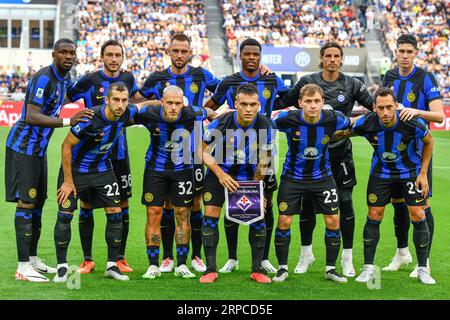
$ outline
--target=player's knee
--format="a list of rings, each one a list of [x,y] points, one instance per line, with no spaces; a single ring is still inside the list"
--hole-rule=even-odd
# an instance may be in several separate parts
[[[414,207],[416,206],[409,206],[408,209],[411,221],[415,222],[417,221],[421,221],[425,219],[425,208],[422,206]]]
[[[106,214],[110,214],[121,213],[122,211],[121,207],[112,207],[108,208],[105,208],[105,210]]]
[[[340,228],[339,220],[339,216],[336,214],[332,214],[334,215],[324,215],[325,224],[328,229],[332,230],[336,230]]]
[[[205,212],[204,216],[206,217],[210,217],[219,218],[220,216],[221,209],[220,207],[210,206],[205,206]]]
[[[122,209],[130,207],[129,206],[129,202],[127,198],[126,200],[122,200],[120,204],[120,206]]]
[[[27,202],[25,202],[19,199],[17,205],[17,207],[27,209],[34,209],[36,208],[36,204]]]
[[[381,210],[379,207],[369,207],[368,215],[369,219],[370,219],[374,221],[380,221],[383,219],[384,211],[384,206]]]
[[[160,222],[162,217],[162,207],[147,207],[147,223],[151,226],[159,225]]]
[[[292,223],[292,216],[284,215],[280,215],[278,219],[278,228],[281,229],[288,229],[291,227]]]

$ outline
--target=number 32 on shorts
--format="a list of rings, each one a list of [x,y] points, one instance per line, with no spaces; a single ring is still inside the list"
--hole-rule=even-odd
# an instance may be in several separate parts
[[[338,201],[338,195],[336,189],[333,189],[329,190],[323,191],[323,193],[325,196],[324,202],[325,204],[334,203]]]
[[[192,188],[193,184],[192,181],[188,181],[184,182],[178,182],[179,194],[180,195],[192,195]]]

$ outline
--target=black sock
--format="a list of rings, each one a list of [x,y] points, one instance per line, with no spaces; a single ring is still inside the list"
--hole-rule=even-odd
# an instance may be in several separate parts
[[[313,232],[315,228],[316,224],[316,217],[313,203],[312,198],[308,197],[303,197],[302,208],[299,220],[301,239],[301,246],[308,246],[312,244]]]
[[[29,255],[32,256],[37,256],[37,250],[38,242],[40,238],[41,232],[42,223],[41,219],[42,213],[42,207],[37,208],[33,209],[32,214],[32,237],[30,245]]]
[[[324,239],[326,248],[326,266],[327,266],[331,267],[336,265],[336,261],[338,257],[341,243],[341,233],[339,229],[337,230],[333,230],[326,228],[325,231],[325,235]]]
[[[286,265],[288,264],[288,260],[289,248],[291,237],[291,233],[290,229],[286,229],[284,230],[280,229],[277,227],[276,229],[274,242],[275,246],[275,249],[278,262],[279,265]]]
[[[118,260],[124,259],[125,257],[125,251],[128,237],[129,229],[129,207],[125,207],[127,208],[122,208],[122,241],[119,250]]]
[[[202,226],[202,241],[204,249],[206,261],[207,271],[216,272],[216,253],[219,240],[219,232],[218,228],[219,218],[211,217],[204,216]]]
[[[428,255],[430,255],[431,248],[434,234],[434,218],[431,211],[431,207],[430,207],[426,209],[425,208],[425,213],[427,225],[428,225],[429,233],[429,240],[428,251]]]
[[[199,211],[192,211],[190,217],[191,231],[192,253],[192,258],[197,257],[201,258],[201,245],[202,247],[201,231],[203,219],[202,210],[197,210]]]
[[[236,223],[231,221],[226,218],[224,218],[224,224],[227,243],[228,251],[228,259],[232,259],[237,260],[237,250],[238,236],[239,224]]]
[[[160,225],[161,231],[161,238],[163,249],[163,259],[169,258],[173,260],[173,247],[175,231],[174,209],[168,209],[164,208],[162,216]]]
[[[251,224],[249,231],[249,242],[251,247],[252,259],[252,272],[261,272],[261,262],[263,257],[266,240],[266,225],[264,219],[259,221]]]
[[[20,208],[17,207],[15,214],[15,226],[16,242],[19,262],[28,262],[29,260],[30,244],[32,240],[32,209]]]
[[[178,244],[176,245],[177,259],[177,267],[179,267],[181,265],[186,264],[186,262],[189,252],[189,244]]]
[[[406,203],[393,203],[394,209],[394,221],[395,233],[397,240],[397,248],[404,248],[408,247],[408,237],[410,225],[409,213],[407,207]]]
[[[159,265],[159,257],[160,251],[159,246],[147,246],[147,253],[150,265],[160,266]]]
[[[273,229],[274,221],[273,210],[273,206],[271,201],[268,202],[270,202],[267,207],[265,213],[266,234],[266,238],[263,256],[261,260],[268,260],[270,247],[271,243],[271,238]]]
[[[120,212],[118,213],[106,214],[107,221],[106,225],[105,234],[105,238],[108,248],[108,262],[116,262],[119,251],[119,249],[122,239],[122,213]]]
[[[353,249],[353,244],[355,224],[354,211],[352,201],[341,201],[339,206],[340,212],[340,228],[342,235],[343,249]]]
[[[374,260],[376,249],[380,236],[380,229],[379,231],[381,221],[377,221],[367,218],[363,233],[364,251],[364,264],[368,264],[372,265],[374,264]]]
[[[92,253],[93,237],[94,226],[93,209],[87,209],[81,208],[79,215],[79,232],[81,244],[83,252],[84,260],[89,261],[93,261]]]
[[[416,250],[417,258],[419,267],[427,267],[427,261],[429,249],[430,235],[429,228],[426,219],[423,220],[416,222],[411,221],[413,225],[414,230],[413,231],[413,239]]]
[[[70,243],[71,239],[71,222],[73,218],[73,214],[58,212],[58,215],[54,230],[54,241],[56,250],[57,262],[58,264],[67,263],[67,255],[68,247]]]

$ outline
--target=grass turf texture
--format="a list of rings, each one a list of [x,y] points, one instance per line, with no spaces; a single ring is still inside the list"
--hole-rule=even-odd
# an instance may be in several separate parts
[[[81,290],[70,290],[63,284],[48,283],[44,284],[23,282],[14,280],[14,275],[17,265],[17,258],[14,229],[14,216],[15,204],[4,202],[4,171],[5,143],[9,128],[1,127],[0,132],[0,209],[0,299],[162,299],[234,299],[391,299],[450,299],[450,279],[448,275],[448,246],[450,235],[446,229],[450,222],[446,204],[450,182],[450,132],[434,132],[435,148],[433,163],[433,190],[432,207],[436,225],[431,257],[432,273],[438,284],[432,286],[421,285],[418,280],[409,278],[413,265],[404,268],[397,272],[381,272],[381,290],[369,290],[366,285],[357,283],[351,278],[347,284],[338,284],[324,279],[325,258],[323,218],[318,216],[313,245],[316,261],[306,275],[293,275],[300,251],[300,239],[298,225],[298,217],[294,217],[289,259],[290,276],[286,282],[266,285],[257,284],[249,279],[251,266],[247,227],[241,225],[238,252],[240,270],[230,274],[220,275],[216,283],[209,285],[200,284],[197,279],[180,279],[171,274],[164,274],[156,280],[146,280],[142,278],[148,266],[144,236],[145,219],[145,209],[140,202],[145,151],[149,141],[149,136],[145,128],[130,128],[128,132],[133,180],[133,196],[130,200],[130,230],[126,254],[127,260],[134,269],[129,282],[120,282],[105,278],[103,274],[106,262],[106,244],[104,239],[105,217],[103,210],[95,210],[95,228],[93,253],[97,268],[92,275],[81,275]],[[44,208],[42,233],[38,249],[39,256],[53,267],[56,263],[55,250],[53,242],[53,231],[57,213],[56,194],[56,183],[60,162],[60,146],[68,129],[57,129],[52,137],[48,152],[49,180],[48,199]],[[367,212],[365,195],[372,151],[370,145],[361,138],[352,138],[358,184],[354,190],[354,197],[356,225],[354,252],[354,263],[358,276],[363,265],[362,232]],[[392,218],[393,208],[388,205],[381,229],[381,236],[375,260],[376,265],[383,267],[387,265],[394,254],[396,245]],[[68,254],[68,265],[79,265],[82,257],[76,216],[72,224],[72,239]],[[222,215],[220,223],[220,238],[217,261],[219,269],[228,260]],[[285,141],[283,137],[280,141],[280,167],[286,151]],[[272,239],[270,261],[277,266],[275,252]],[[415,257],[411,226],[409,243],[411,254]],[[342,269],[338,258],[338,270]],[[275,210],[275,221],[279,214]]]

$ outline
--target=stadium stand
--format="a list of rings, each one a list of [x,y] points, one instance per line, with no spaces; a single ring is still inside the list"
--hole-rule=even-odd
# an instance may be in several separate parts
[[[449,36],[450,30],[450,2],[446,1],[447,8],[443,1],[428,1],[428,3],[424,3],[420,1],[392,1],[384,0],[378,2],[378,6],[383,18],[379,20],[383,22],[381,30],[383,43],[393,59],[396,46],[396,40],[401,33],[410,33],[415,34],[419,41],[419,48],[420,52],[415,64],[433,73],[436,77],[441,88],[441,92],[445,98],[450,98],[450,71],[449,67],[450,59],[450,40]]]
[[[78,31],[77,46],[78,63],[76,67],[77,78],[90,71],[96,70],[101,67],[100,54],[100,45],[108,39],[114,39],[124,44],[126,59],[123,68],[133,72],[139,85],[143,83],[150,73],[164,68],[164,53],[169,43],[170,37],[173,33],[183,32],[189,36],[192,42],[193,58],[192,63],[210,69],[209,55],[207,43],[204,5],[202,0],[115,0],[82,1],[78,15],[80,27]]]
[[[238,43],[244,38],[250,37],[258,39],[262,43],[277,46],[289,46],[320,47],[324,42],[332,40],[339,42],[344,47],[353,47],[358,48],[364,46],[365,39],[361,25],[351,1],[301,0],[283,0],[279,1],[265,0],[222,0],[222,5],[225,21],[223,26],[227,37],[228,45],[231,54],[236,55]]]

